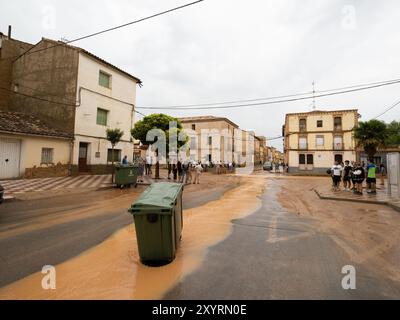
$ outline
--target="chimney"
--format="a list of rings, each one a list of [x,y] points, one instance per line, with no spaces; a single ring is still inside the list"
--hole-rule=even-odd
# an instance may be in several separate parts
[[[10,24],[8,27],[8,38],[11,39],[12,31],[12,27]]]

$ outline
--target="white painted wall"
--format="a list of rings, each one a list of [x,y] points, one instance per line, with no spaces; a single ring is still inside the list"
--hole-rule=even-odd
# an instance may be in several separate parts
[[[20,145],[19,156],[19,162],[18,167],[20,177],[25,173],[25,169],[34,167],[35,166],[40,167],[41,165],[42,148],[50,148],[54,149],[53,154],[53,163],[55,164],[60,163],[65,165],[69,163],[70,157],[70,140],[41,137],[20,135],[11,134],[11,135],[2,134],[0,136],[0,140],[11,139],[14,141],[18,141]],[[2,174],[1,178],[14,178],[17,176]]]
[[[334,164],[334,158],[335,154],[343,154],[343,161],[349,160],[350,161],[356,161],[356,156],[355,152],[351,151],[339,152],[336,153],[331,151],[321,151],[309,152],[305,151],[303,152],[293,151],[289,151],[289,167],[299,167],[299,153],[310,154],[314,154],[314,168],[331,168]]]
[[[119,128],[125,132],[121,142],[115,148],[123,150],[123,155],[127,155],[131,162],[133,158],[133,144],[131,141],[130,131],[134,124],[135,115],[132,111],[132,106],[85,90],[81,90],[81,95],[79,98],[79,88],[86,88],[98,93],[135,105],[136,101],[136,87],[137,83],[132,79],[113,69],[101,63],[84,53],[79,53],[79,61],[77,87],[77,101],[80,97],[81,105],[76,109],[75,128],[75,140],[73,161],[74,165],[78,163],[79,142],[83,142],[90,143],[89,147],[88,164],[106,164],[107,158],[107,149],[111,147],[106,140],[106,128],[114,129]],[[97,125],[96,122],[98,108],[104,109],[108,111],[108,121],[107,126]],[[111,75],[111,89],[105,88],[99,85],[99,74],[100,70]],[[100,151],[100,158],[95,157],[97,151]]]

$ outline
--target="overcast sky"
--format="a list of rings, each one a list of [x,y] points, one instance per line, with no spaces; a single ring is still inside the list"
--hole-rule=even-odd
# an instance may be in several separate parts
[[[158,106],[179,105],[260,98],[312,91],[312,82],[316,81],[316,91],[400,78],[400,4],[398,0],[326,0],[322,1],[308,0],[207,0],[194,6],[74,44],[82,47],[142,79],[144,86],[137,91],[137,105],[142,106]],[[0,29],[5,34],[10,23],[13,27],[13,37],[32,43],[38,42],[42,36],[59,40],[63,38],[69,40],[110,27],[121,24],[167,9],[190,2],[192,0],[94,0],[90,1],[72,0],[67,1],[33,0],[0,0]],[[311,111],[313,101],[300,101],[282,104],[226,110],[168,111],[173,116],[215,115],[228,117],[243,129],[253,130],[259,135],[275,137],[280,135],[285,113],[292,112]],[[317,108],[324,110],[350,108],[358,108],[364,120],[369,120],[400,99],[400,84],[392,86],[333,97],[317,99]],[[387,121],[400,120],[400,106],[387,113],[381,119]],[[282,150],[281,139],[270,143]]]

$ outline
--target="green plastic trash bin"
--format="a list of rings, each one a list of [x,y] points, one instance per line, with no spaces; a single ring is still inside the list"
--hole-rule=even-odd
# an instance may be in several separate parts
[[[135,185],[133,186],[137,187],[137,181],[138,173],[139,169],[138,166],[132,165],[116,165],[115,168],[115,183],[117,187],[121,187],[122,188],[126,186],[130,186]]]
[[[134,218],[139,254],[142,262],[147,265],[157,265],[171,262],[175,259],[176,253],[181,237],[183,227],[182,206],[182,202],[183,184],[162,182],[152,184],[139,198],[131,207],[129,211]]]

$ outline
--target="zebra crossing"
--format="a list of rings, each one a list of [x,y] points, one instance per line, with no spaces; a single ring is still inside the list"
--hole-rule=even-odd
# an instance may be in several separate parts
[[[112,185],[111,180],[111,175],[83,175],[85,176],[69,177],[48,178],[34,179],[8,180],[0,181],[0,185],[2,185],[5,190],[5,196],[9,197],[20,194],[30,192],[36,192],[51,191],[65,189],[96,189],[104,187],[108,187]]]

